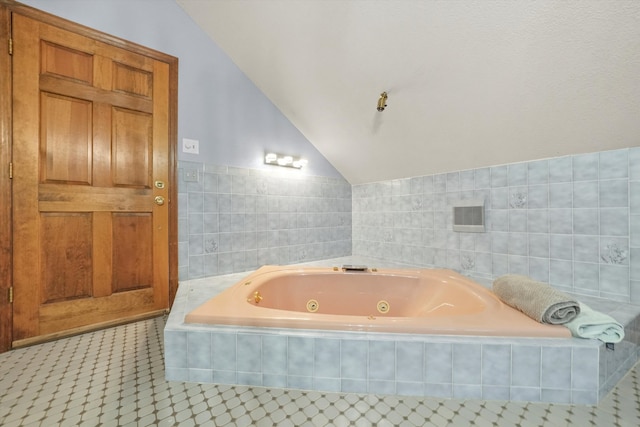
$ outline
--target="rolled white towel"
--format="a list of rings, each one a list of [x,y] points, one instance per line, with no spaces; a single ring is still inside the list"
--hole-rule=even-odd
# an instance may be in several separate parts
[[[569,329],[574,337],[584,338],[597,339],[606,343],[618,343],[624,339],[624,327],[612,317],[606,314],[597,311],[580,302],[580,314],[574,319],[564,325]]]

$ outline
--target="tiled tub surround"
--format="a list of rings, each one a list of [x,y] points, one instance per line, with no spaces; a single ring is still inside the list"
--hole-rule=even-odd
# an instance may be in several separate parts
[[[300,171],[274,167],[273,172],[179,161],[179,211],[179,279],[185,280],[252,270],[266,264],[288,264],[351,255],[351,185],[345,181],[333,178],[304,176]],[[188,180],[195,174],[197,181]]]
[[[270,328],[240,328],[224,326],[184,325],[185,314],[243,277],[248,273],[239,273],[181,283],[165,329],[165,356],[166,376],[168,380],[210,383],[238,384],[331,391],[402,395],[535,401],[562,403],[594,404],[608,392],[637,361],[639,354],[640,323],[638,319],[640,306],[588,297],[579,298],[595,308],[613,315],[625,325],[626,339],[610,350],[595,340],[467,337],[299,330]],[[349,257],[311,264],[328,266],[354,263],[388,267],[398,266],[359,257]]]
[[[353,255],[370,257],[420,266],[447,267],[478,278],[493,279],[507,273],[523,274],[569,292],[626,302],[640,303],[640,147],[619,150],[571,156],[353,186]],[[484,199],[487,225],[484,233],[452,232],[452,204],[463,199]]]

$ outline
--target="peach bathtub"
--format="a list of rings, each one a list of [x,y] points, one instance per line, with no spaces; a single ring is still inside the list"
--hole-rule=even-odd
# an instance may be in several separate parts
[[[185,323],[215,324],[245,326],[425,334],[538,337],[571,337],[566,327],[541,324],[503,303],[488,289],[453,271],[444,269],[404,270],[387,269],[360,271],[346,271],[334,268],[264,266],[187,314]]]

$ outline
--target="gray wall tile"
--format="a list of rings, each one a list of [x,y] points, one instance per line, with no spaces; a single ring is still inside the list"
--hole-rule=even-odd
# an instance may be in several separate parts
[[[595,208],[599,206],[599,192],[598,181],[585,181],[581,182],[573,182],[573,208]]]
[[[580,262],[574,262],[574,287],[576,291],[598,296],[597,295],[599,288],[600,282],[599,269],[599,264]]]
[[[595,263],[599,262],[599,236],[587,235],[573,235],[573,258],[575,261]]]
[[[427,343],[425,346],[425,355],[424,376],[425,382],[434,384],[451,383],[452,381],[453,351],[452,344],[448,343]]]
[[[570,347],[542,347],[542,359],[541,384],[542,388],[565,389],[571,389],[571,357],[572,353]]]
[[[549,185],[549,208],[572,208],[573,190],[573,184],[570,182],[566,183],[557,183]]]
[[[213,355],[213,368],[218,371],[236,371],[236,334],[214,334],[212,339]]]
[[[474,169],[475,189],[485,189],[491,187],[491,174],[489,168]]]
[[[278,375],[283,375],[287,373],[287,338],[282,336],[272,336],[264,335],[262,338],[262,365],[264,373]]]
[[[188,366],[187,353],[188,346],[187,345],[187,332],[165,331],[164,341],[166,366],[168,368],[185,368]]]
[[[572,287],[573,281],[573,265],[572,261],[568,260],[564,260],[550,259],[550,265],[549,280],[550,284],[557,285],[564,287]]]
[[[599,209],[573,209],[573,230],[574,234],[595,235],[600,235],[599,214]]]
[[[536,387],[540,387],[541,365],[541,348],[534,346],[512,346],[512,352],[511,375],[511,383],[513,386]]]
[[[406,342],[398,342],[396,345],[396,377],[398,381],[417,381],[422,382],[424,374],[424,343]]]
[[[528,171],[528,163],[517,163],[508,165],[508,186],[518,186],[527,185]]]
[[[545,184],[546,185],[530,185],[528,188],[528,199],[527,201],[529,209],[534,209],[547,208],[549,205],[549,186]]]
[[[257,334],[238,334],[236,340],[237,356],[237,370],[244,372],[252,372],[257,373],[262,372],[262,347],[261,336]]]
[[[483,386],[490,385],[496,385],[507,386],[511,384],[511,345],[494,345],[486,344],[482,346],[482,382]]]
[[[546,283],[550,282],[549,281],[549,258],[539,258],[529,257],[529,270],[528,274],[532,279]]]
[[[629,291],[630,279],[629,274],[630,274],[628,266],[611,265],[600,264],[600,291],[603,292],[621,295],[629,295]]]
[[[509,231],[514,232],[526,232],[528,228],[527,227],[527,210],[509,210]]]
[[[592,348],[576,348],[578,347],[572,349],[571,374],[571,385],[573,389],[586,390],[593,390],[597,391],[598,387],[598,377],[591,374],[598,371],[599,367],[598,349]]]
[[[568,156],[566,157],[555,158],[549,160],[549,183],[569,182],[573,179],[572,162],[572,158]]]
[[[340,365],[342,378],[357,379],[367,379],[367,365],[366,361],[368,360],[368,345],[367,341],[359,341],[343,340],[341,343],[341,356]]]
[[[573,181],[582,181],[597,180],[599,177],[598,171],[599,157],[599,153],[591,153],[587,154],[577,155],[573,157]]]
[[[571,234],[573,231],[573,209],[563,209],[549,209],[549,230],[551,233],[564,234]]]
[[[625,208],[607,208],[600,210],[600,234],[608,236],[628,236],[629,232],[629,211]]]
[[[617,150],[602,152],[600,153],[599,164],[599,169],[600,179],[628,178],[628,149],[623,149],[621,150]]]
[[[287,359],[288,365],[288,372],[289,376],[311,376],[310,370],[313,366],[314,360],[314,342],[313,338],[305,337],[288,337],[288,355]]]
[[[528,219],[527,217],[528,233],[549,233],[549,213],[547,209],[529,209],[527,212]]]
[[[619,179],[615,180],[603,180],[599,181],[599,202],[601,207],[625,207],[629,206],[628,197],[628,180],[624,179]]]
[[[507,166],[495,166],[490,168],[491,176],[491,187],[506,187],[508,184],[508,170]]]
[[[510,400],[517,401],[539,401],[541,398],[541,389],[534,387],[511,387],[511,391]]]
[[[573,235],[564,235],[550,234],[550,258],[558,259],[571,260],[573,259]]]
[[[187,335],[187,351],[188,357],[187,366],[190,368],[205,369],[207,370],[212,369],[212,361],[211,334],[207,332],[189,331]]]
[[[482,356],[482,346],[478,344],[453,344],[453,384],[480,385],[482,381],[482,368],[481,364]]]
[[[314,371],[314,376],[333,378],[340,378],[340,359],[341,355],[340,348],[340,340],[334,339],[315,339],[315,346],[314,363],[313,365]]]
[[[549,181],[549,164],[548,160],[542,160],[538,161],[528,162],[528,185],[541,184],[547,184]]]

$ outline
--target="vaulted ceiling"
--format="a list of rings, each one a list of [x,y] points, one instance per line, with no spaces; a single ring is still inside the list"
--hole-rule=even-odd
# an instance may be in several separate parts
[[[540,1],[330,0],[176,0],[193,19],[351,184],[422,175],[640,145],[640,0]],[[387,108],[381,113],[375,109],[382,91],[388,92]]]

